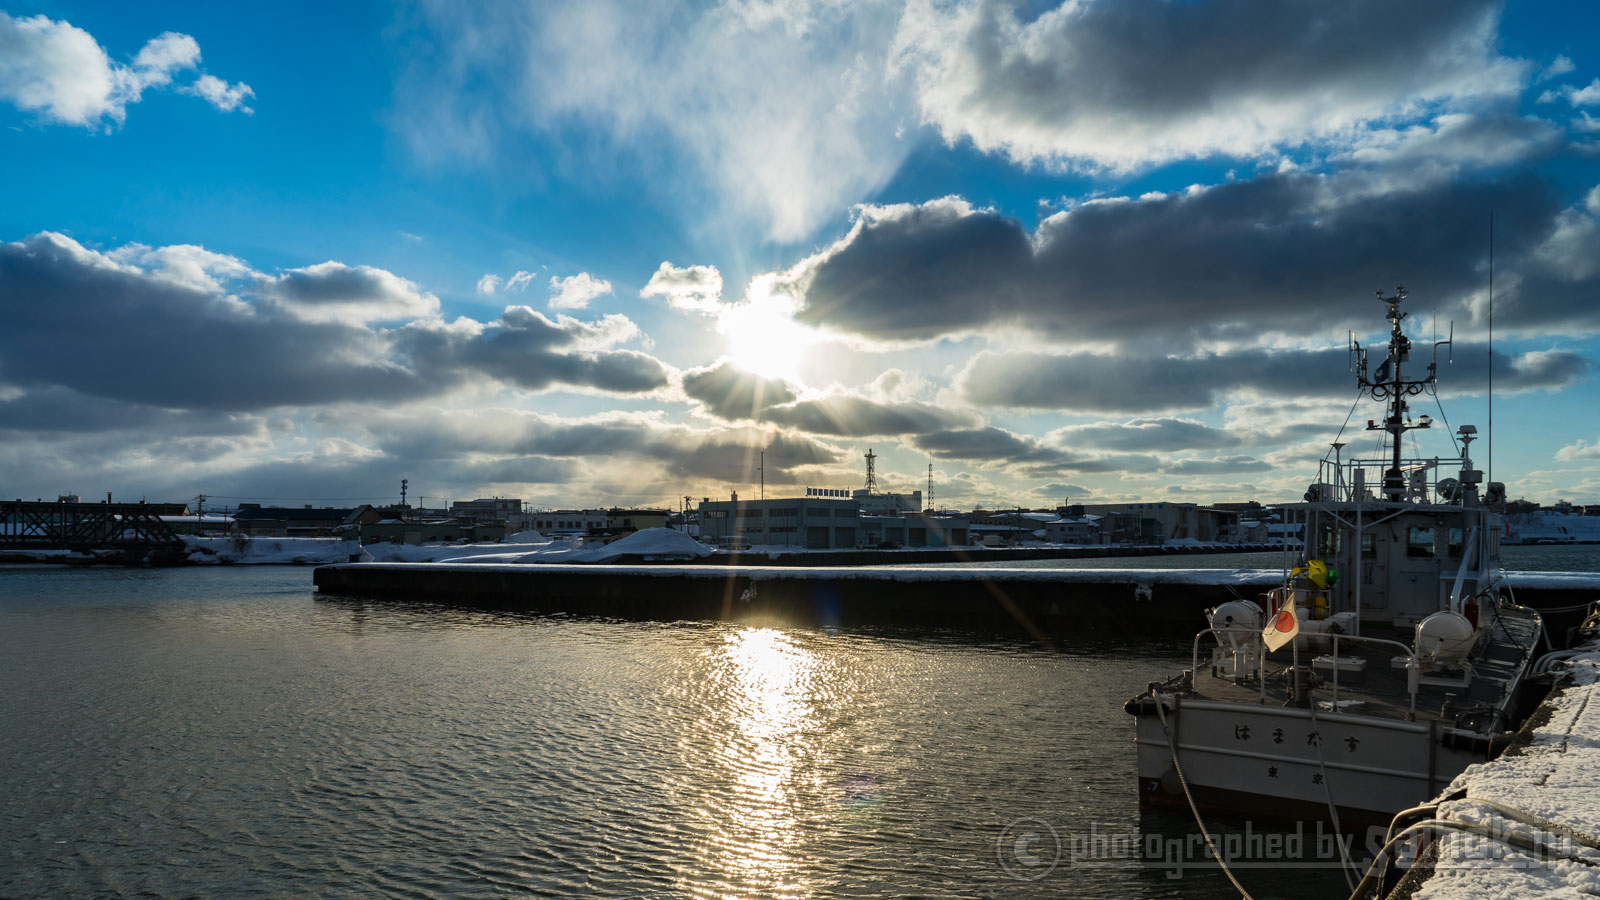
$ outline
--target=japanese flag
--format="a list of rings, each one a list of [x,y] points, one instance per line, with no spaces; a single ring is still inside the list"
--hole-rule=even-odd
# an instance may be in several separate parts
[[[1263,639],[1268,651],[1275,651],[1293,640],[1300,632],[1293,595],[1291,591],[1287,602],[1282,605],[1277,613],[1270,618],[1263,632]]]

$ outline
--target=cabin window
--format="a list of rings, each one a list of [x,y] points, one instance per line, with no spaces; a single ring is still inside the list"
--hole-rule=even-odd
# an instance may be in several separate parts
[[[1319,554],[1325,558],[1338,555],[1341,549],[1341,533],[1336,522],[1325,522],[1320,525],[1318,531],[1318,542]]]
[[[1361,535],[1361,556],[1364,558],[1375,558],[1377,555],[1377,534],[1370,532],[1366,532]]]
[[[1448,535],[1447,552],[1448,556],[1458,558],[1463,555],[1464,543],[1464,530],[1459,527],[1451,527],[1448,531]]]
[[[1409,527],[1406,553],[1407,557],[1432,557],[1436,555],[1435,546],[1435,529],[1431,527],[1414,527]]]

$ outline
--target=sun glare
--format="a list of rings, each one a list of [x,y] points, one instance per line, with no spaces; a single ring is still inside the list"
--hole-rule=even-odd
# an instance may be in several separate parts
[[[718,328],[727,338],[725,356],[742,369],[767,378],[779,378],[803,384],[800,371],[820,337],[812,330],[796,321],[774,303],[741,304],[724,312],[718,323]]]

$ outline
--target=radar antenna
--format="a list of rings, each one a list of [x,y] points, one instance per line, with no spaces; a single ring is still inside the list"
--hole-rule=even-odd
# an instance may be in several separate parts
[[[1402,372],[1403,365],[1409,358],[1411,342],[1403,333],[1402,322],[1409,315],[1400,310],[1400,304],[1408,297],[1405,287],[1400,285],[1392,296],[1385,296],[1380,290],[1377,297],[1387,306],[1386,317],[1391,323],[1388,358],[1369,376],[1367,370],[1366,350],[1352,340],[1352,346],[1356,356],[1358,382],[1363,391],[1375,399],[1387,402],[1387,415],[1383,422],[1368,421],[1368,431],[1385,431],[1389,436],[1385,439],[1391,446],[1391,464],[1384,474],[1382,491],[1387,500],[1402,501],[1407,493],[1407,482],[1401,466],[1402,435],[1407,431],[1431,427],[1431,420],[1425,415],[1414,423],[1409,418],[1406,397],[1419,394],[1433,386],[1436,380],[1436,362],[1429,365],[1426,378],[1406,380]]]

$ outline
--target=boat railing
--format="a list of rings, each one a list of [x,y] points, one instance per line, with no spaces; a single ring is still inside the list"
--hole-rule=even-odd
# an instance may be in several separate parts
[[[1200,670],[1199,651],[1201,640],[1208,635],[1217,635],[1221,647],[1221,640],[1225,635],[1236,658],[1242,650],[1247,652],[1250,666],[1254,671],[1259,685],[1260,701],[1265,704],[1265,678],[1262,669],[1267,654],[1261,633],[1253,629],[1233,628],[1208,628],[1198,632],[1193,639],[1190,677],[1192,686],[1197,682]],[[1384,646],[1398,649],[1406,660],[1409,713],[1415,715],[1421,663],[1413,648],[1396,640],[1330,632],[1306,636],[1330,638],[1332,643],[1333,670],[1331,711],[1338,712],[1340,658],[1340,642],[1344,641],[1373,646]],[[1234,639],[1242,632],[1251,634],[1243,648]]]
[[[1321,460],[1316,483],[1324,495],[1316,499],[1338,502],[1353,502],[1378,499],[1381,495],[1384,475],[1394,464],[1390,459]],[[1415,502],[1429,502],[1437,489],[1440,467],[1448,467],[1448,472],[1460,468],[1466,463],[1463,458],[1435,457],[1401,459],[1400,471],[1406,478],[1408,498]]]

